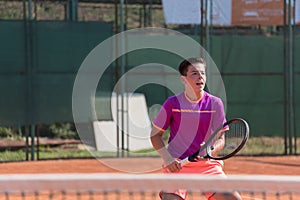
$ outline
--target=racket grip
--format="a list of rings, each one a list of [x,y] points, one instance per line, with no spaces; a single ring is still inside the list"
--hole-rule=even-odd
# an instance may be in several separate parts
[[[183,166],[189,163],[190,161],[189,162],[189,157],[186,157],[186,158],[180,161],[181,166]]]

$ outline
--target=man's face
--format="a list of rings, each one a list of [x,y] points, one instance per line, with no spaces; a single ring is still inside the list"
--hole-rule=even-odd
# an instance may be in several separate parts
[[[189,65],[186,76],[183,76],[183,77],[185,81],[183,81],[187,89],[187,87],[193,90],[195,93],[203,91],[206,83],[206,76],[205,67],[204,65],[200,63],[197,63],[193,65]]]

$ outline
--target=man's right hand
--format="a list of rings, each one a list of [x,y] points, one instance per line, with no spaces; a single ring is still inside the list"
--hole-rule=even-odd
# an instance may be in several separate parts
[[[169,172],[174,173],[179,172],[182,168],[182,167],[179,161],[177,160],[175,160],[166,166]]]

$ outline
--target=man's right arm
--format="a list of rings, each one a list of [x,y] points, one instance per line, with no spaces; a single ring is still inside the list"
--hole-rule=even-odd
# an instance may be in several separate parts
[[[177,172],[181,170],[181,166],[179,162],[170,155],[172,154],[170,154],[165,146],[162,136],[164,132],[163,130],[160,130],[154,126],[153,127],[151,133],[151,142],[154,148],[159,154],[163,160],[166,166],[170,172]]]

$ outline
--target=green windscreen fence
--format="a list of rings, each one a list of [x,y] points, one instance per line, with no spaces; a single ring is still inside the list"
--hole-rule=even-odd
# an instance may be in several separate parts
[[[1,114],[0,119],[2,125],[7,125],[20,124],[24,123],[26,118],[27,98],[27,79],[26,72],[27,70],[26,65],[27,55],[25,49],[25,43],[24,26],[23,22],[15,21],[0,21],[0,67],[0,77],[1,75],[0,84],[0,89],[2,97],[0,101],[0,110]]]
[[[295,118],[296,124],[295,122],[296,127],[296,131],[299,131],[300,129],[300,122],[299,124],[300,118],[300,91],[298,87],[299,87],[300,83],[300,57],[299,59],[300,51],[300,37],[299,32],[298,34],[294,36],[294,47],[295,45],[294,52],[294,68],[295,66],[294,74],[295,78],[294,83],[294,88],[295,96],[294,100],[295,104]],[[299,134],[298,135],[299,137]]]
[[[285,84],[289,84],[285,72],[284,57],[283,59],[284,50],[283,35],[269,37],[258,35],[253,36],[237,35],[219,35],[217,36],[211,36],[211,50],[210,55],[216,64],[221,74],[225,85],[226,95],[226,114],[228,119],[237,117],[241,117],[245,119],[249,122],[252,136],[284,136],[285,132],[285,95],[286,93]],[[128,62],[128,71],[140,65],[147,63],[161,63],[172,67],[176,70],[179,63],[182,59],[177,55],[159,50],[147,49],[129,53],[127,58]],[[174,94],[167,88],[152,84],[139,87],[137,91],[145,94],[148,106],[150,107],[156,104],[160,104],[169,96]],[[299,83],[299,58],[296,53],[300,51],[299,44],[299,36],[294,37],[294,67],[295,71],[294,76],[294,82],[295,95],[294,97],[296,122],[299,117],[299,106],[298,104],[300,95],[296,88]],[[166,78],[173,76],[177,76],[179,81],[179,74],[167,74]],[[191,36],[196,40],[200,38]],[[300,126],[297,124],[296,131]],[[160,74],[153,74],[154,77]]]
[[[222,74],[225,85],[228,105],[227,118],[240,117],[245,118],[251,126],[251,135],[261,136],[284,135],[284,83],[283,46],[283,40],[281,36],[277,37],[251,36],[224,36],[226,37],[213,38],[212,56],[217,58],[217,64]]]
[[[0,121],[1,125],[22,125],[73,121],[72,112],[72,90],[76,74],[83,60],[94,47],[112,35],[112,23],[88,22],[35,21],[25,23],[22,21],[0,21],[0,74],[1,78],[0,90],[3,97],[0,102]],[[112,82],[107,81],[103,87],[111,87]],[[112,77],[111,72],[107,72],[104,76]]]
[[[113,28],[111,23],[90,22],[76,22],[34,21],[25,23],[22,21],[0,21],[0,77],[0,89],[2,96],[0,103],[0,125],[21,125],[73,121],[72,112],[72,90],[76,74],[83,60],[94,47],[113,35]],[[243,35],[211,35],[211,43],[210,54],[220,71],[225,85],[227,100],[227,118],[240,117],[244,118],[250,123],[251,135],[256,136],[264,135],[269,136],[273,135],[282,136],[284,132],[285,100],[285,69],[283,57],[283,36]],[[138,66],[149,63],[158,63],[170,66],[176,70],[178,65],[182,58],[169,52],[152,49],[143,49],[126,54],[126,72]],[[110,120],[111,118],[109,98],[114,89],[116,81],[115,66],[110,66],[100,81],[101,89],[98,88],[97,95],[104,97],[98,100],[96,107],[99,120]],[[149,108],[156,104],[160,104],[169,96],[174,94],[168,88],[155,84],[147,84],[137,88],[135,92],[144,93]],[[299,56],[300,48],[300,36],[295,33],[294,42],[294,96],[296,121],[299,120],[300,114],[299,104],[300,98],[300,92],[296,89],[300,82],[300,60]],[[180,82],[178,73],[164,74],[166,79],[177,77],[176,81]],[[142,77],[146,74],[137,73],[132,75]],[[295,123],[298,131],[300,124]],[[199,41],[199,36],[193,38]],[[151,75],[151,69],[147,75]]]

